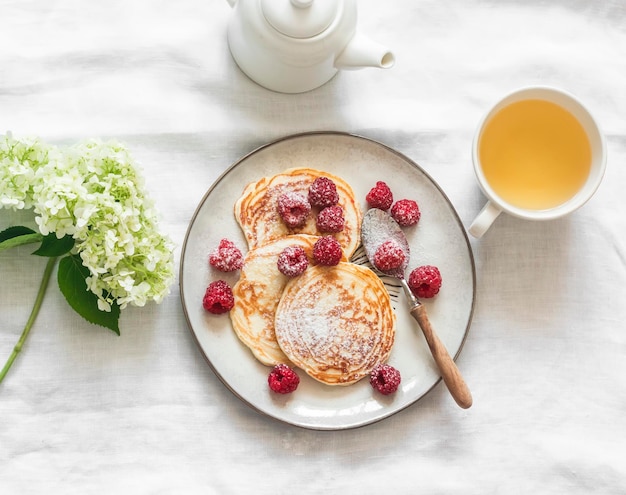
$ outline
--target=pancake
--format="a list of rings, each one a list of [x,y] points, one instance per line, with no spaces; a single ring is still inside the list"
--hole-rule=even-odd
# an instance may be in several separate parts
[[[350,185],[342,179],[327,172],[306,168],[294,168],[270,177],[265,177],[246,186],[234,209],[236,219],[242,229],[250,250],[285,236],[295,234],[324,235],[316,229],[316,208],[310,215],[305,225],[295,228],[289,228],[282,220],[278,212],[277,200],[280,195],[286,192],[296,192],[308,197],[308,189],[316,178],[324,176],[334,181],[339,197],[339,205],[343,207],[345,219],[345,226],[343,231],[332,235],[338,240],[348,259],[360,244],[361,210]]]
[[[251,250],[246,255],[239,279],[233,287],[234,305],[230,312],[230,316],[233,328],[238,337],[252,352],[255,357],[264,364],[270,366],[281,363],[288,363],[289,361],[280,348],[276,340],[274,330],[274,315],[284,288],[290,279],[278,271],[277,264],[278,256],[285,247],[295,245],[302,247],[307,254],[310,263],[309,270],[314,262],[312,256],[313,246],[318,237],[306,235],[292,235]]]
[[[368,268],[344,262],[334,267],[314,266],[307,269],[300,277],[292,279],[286,286],[276,311],[275,322],[275,336],[281,348],[290,361],[316,380],[329,385],[349,385],[368,375],[375,365],[387,361],[394,342],[396,317],[391,305],[389,295],[380,279]]]

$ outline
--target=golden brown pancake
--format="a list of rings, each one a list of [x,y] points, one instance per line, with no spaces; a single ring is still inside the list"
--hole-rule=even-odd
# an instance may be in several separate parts
[[[349,258],[360,243],[361,210],[350,185],[342,179],[329,173],[309,168],[294,168],[270,177],[266,177],[247,185],[234,207],[235,216],[245,235],[250,250],[285,236],[295,234],[324,235],[316,229],[316,209],[312,211],[306,223],[301,227],[289,228],[282,220],[278,212],[277,200],[280,195],[286,192],[296,192],[308,197],[308,189],[317,177],[326,177],[334,181],[339,195],[339,205],[343,207],[345,220],[344,231],[332,235],[338,240],[344,251],[345,255]]]
[[[299,277],[293,279],[286,285],[276,311],[275,324],[275,334],[280,347],[292,363],[302,369],[313,378],[328,385],[349,385],[368,375],[376,364],[386,362],[394,342],[396,317],[391,305],[389,295],[380,279],[368,268],[349,263],[342,262],[334,267],[315,266],[309,268]]]

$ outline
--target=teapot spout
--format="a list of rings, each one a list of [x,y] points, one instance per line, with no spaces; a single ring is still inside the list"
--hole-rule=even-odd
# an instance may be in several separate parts
[[[337,69],[344,69],[353,70],[367,67],[384,68],[391,68],[395,63],[395,56],[388,48],[362,35],[357,33],[335,60],[334,65]]]

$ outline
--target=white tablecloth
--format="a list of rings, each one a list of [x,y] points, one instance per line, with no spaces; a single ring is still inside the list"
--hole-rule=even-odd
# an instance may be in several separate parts
[[[228,51],[225,32],[231,9],[225,0],[75,2],[66,0],[0,1],[0,130],[65,145],[88,137],[115,138],[126,144],[144,167],[148,189],[162,215],[162,228],[177,243],[177,263],[190,217],[209,186],[231,163],[260,145],[293,133],[314,130],[340,130],[372,138],[397,149],[421,165],[444,189],[467,227],[484,202],[472,172],[470,149],[476,123],[489,106],[508,91],[530,84],[556,85],[577,95],[597,118],[607,138],[609,160],[605,179],[596,196],[569,218],[535,224],[503,215],[482,240],[472,240],[477,272],[476,309],[471,329],[458,363],[473,392],[474,406],[466,411],[454,405],[442,383],[411,407],[379,423],[332,433],[289,426],[259,414],[235,397],[210,370],[186,325],[177,284],[162,304],[123,310],[120,336],[87,324],[70,309],[53,283],[26,345],[0,389],[0,494],[136,493],[259,493],[626,494],[626,291],[626,3],[622,0],[525,0],[359,1],[359,30],[393,49],[398,61],[393,69],[343,72],[318,90],[296,96],[272,93],[254,84],[237,68]],[[26,248],[0,253],[0,359],[9,355],[28,316],[45,261],[33,258]],[[28,218],[1,210],[0,229]]]

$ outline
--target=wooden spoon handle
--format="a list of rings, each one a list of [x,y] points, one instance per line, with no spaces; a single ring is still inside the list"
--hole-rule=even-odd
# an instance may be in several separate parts
[[[471,407],[473,401],[471,393],[460,372],[454,361],[451,357],[446,348],[432,328],[425,308],[422,304],[418,304],[411,309],[411,314],[418,323],[422,330],[431,352],[446,385],[457,404],[464,409]]]

